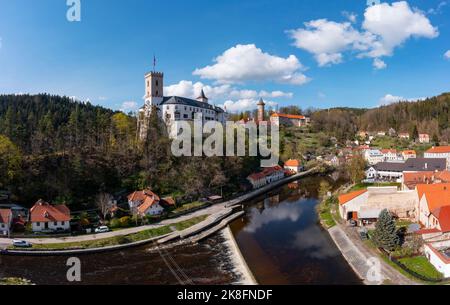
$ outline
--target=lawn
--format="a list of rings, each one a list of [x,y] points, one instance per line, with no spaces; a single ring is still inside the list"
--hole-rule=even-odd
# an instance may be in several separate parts
[[[164,235],[172,232],[171,227],[175,227],[179,231],[183,230],[203,221],[209,216],[207,215],[203,215],[198,217],[197,217],[171,225],[161,227],[147,230],[136,233],[95,240],[80,242],[63,243],[53,244],[34,244],[32,249],[39,250],[53,250],[76,249],[89,249],[100,248],[110,246],[121,245],[139,241],[147,240],[156,237]],[[12,249],[16,249],[13,246]]]
[[[443,278],[442,274],[436,270],[434,266],[428,261],[426,257],[418,256],[420,257],[404,258],[399,260],[400,262],[401,263],[409,269],[425,277],[438,280]]]
[[[331,211],[333,207],[336,203],[336,199],[332,197],[322,201],[317,207],[318,214],[322,224],[328,229],[335,226],[337,224],[336,223],[333,216]]]
[[[369,187],[383,187],[392,186],[401,187],[401,185],[400,183],[390,182],[385,182],[383,183],[359,183],[354,186],[349,190],[352,191],[356,191],[364,189],[366,189]]]

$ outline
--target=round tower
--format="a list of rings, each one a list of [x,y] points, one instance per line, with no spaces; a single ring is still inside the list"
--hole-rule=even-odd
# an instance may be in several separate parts
[[[260,122],[264,122],[265,120],[265,104],[262,98],[261,98],[258,103],[257,105],[258,109],[258,116],[257,120]]]

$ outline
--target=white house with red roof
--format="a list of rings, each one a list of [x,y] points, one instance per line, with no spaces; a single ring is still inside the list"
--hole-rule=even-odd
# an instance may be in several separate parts
[[[282,125],[287,126],[302,127],[310,125],[310,118],[302,115],[295,115],[285,114],[275,113],[270,117],[270,121],[272,125],[280,126]]]
[[[161,204],[161,200],[160,197],[150,190],[144,190],[140,191],[136,191],[128,196],[128,201],[130,210],[133,214],[137,214],[141,216],[156,216],[160,215],[164,212],[164,208]]]
[[[383,155],[384,161],[388,162],[392,162],[401,161],[403,160],[396,149],[382,149],[381,152]]]
[[[52,205],[40,199],[30,210],[30,219],[32,226],[33,232],[58,231],[66,231],[70,230],[70,223],[71,217],[69,208],[65,205]]]
[[[247,177],[247,179],[252,185],[254,189],[257,189],[262,187],[273,182],[283,179],[285,175],[285,171],[281,166],[277,165],[276,166],[264,168],[261,172],[255,173]]]
[[[9,236],[10,234],[11,226],[13,218],[13,217],[11,209],[0,209],[0,236]]]
[[[301,163],[299,160],[293,159],[289,159],[291,160],[286,161],[284,165],[284,169],[288,170],[288,171],[293,173],[297,173],[301,172],[302,168]]]

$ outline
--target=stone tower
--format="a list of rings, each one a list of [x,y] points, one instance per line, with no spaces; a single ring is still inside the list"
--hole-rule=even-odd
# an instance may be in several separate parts
[[[163,73],[157,72],[150,72],[145,75],[145,86],[146,90],[145,97],[146,105],[151,106],[158,106],[162,103],[163,99],[163,87],[164,85],[163,80],[164,76]]]
[[[258,119],[257,117],[258,122],[264,122],[265,120],[265,104],[262,98],[261,98],[257,105],[258,109]]]

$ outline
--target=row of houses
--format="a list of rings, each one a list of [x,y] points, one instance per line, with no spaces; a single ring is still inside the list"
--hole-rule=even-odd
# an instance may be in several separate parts
[[[360,190],[339,196],[339,212],[342,218],[346,220],[353,220],[362,226],[370,225],[377,221],[382,210],[387,209],[398,218],[408,220],[419,224],[422,229],[414,233],[421,236],[425,242],[423,251],[431,263],[446,277],[450,277],[450,183],[442,183],[442,179],[448,179],[450,176],[450,172],[444,172],[439,175],[442,178],[437,178],[434,183],[416,184],[414,189],[398,190],[397,187],[370,187],[364,190]]]
[[[358,136],[361,138],[366,138],[368,137],[373,139],[376,135],[380,137],[390,135],[388,136],[394,137],[396,136],[401,139],[409,140],[410,138],[410,134],[408,133],[397,133],[392,127],[388,132],[384,131],[378,131],[374,132],[362,131],[358,132]],[[419,133],[419,137],[418,139],[419,143],[423,144],[427,144],[430,143],[431,139],[429,134],[423,133]]]
[[[285,162],[284,167],[278,165],[271,167],[263,168],[260,172],[254,173],[248,176],[247,179],[250,183],[254,189],[258,189],[276,181],[278,181],[282,179],[286,176],[292,175],[301,172],[303,169],[303,167],[300,160],[291,159]]]
[[[66,232],[71,230],[71,211],[65,204],[57,205],[50,204],[40,198],[28,212],[22,208],[0,208],[0,236],[10,236],[14,224],[21,223],[24,227],[25,223],[30,223],[33,232]],[[175,206],[175,202],[172,197],[161,198],[150,190],[143,190],[134,192],[127,197],[131,215],[138,215],[142,217],[149,216],[158,216],[162,214],[167,210]],[[113,209],[118,207],[113,205],[112,208]]]

